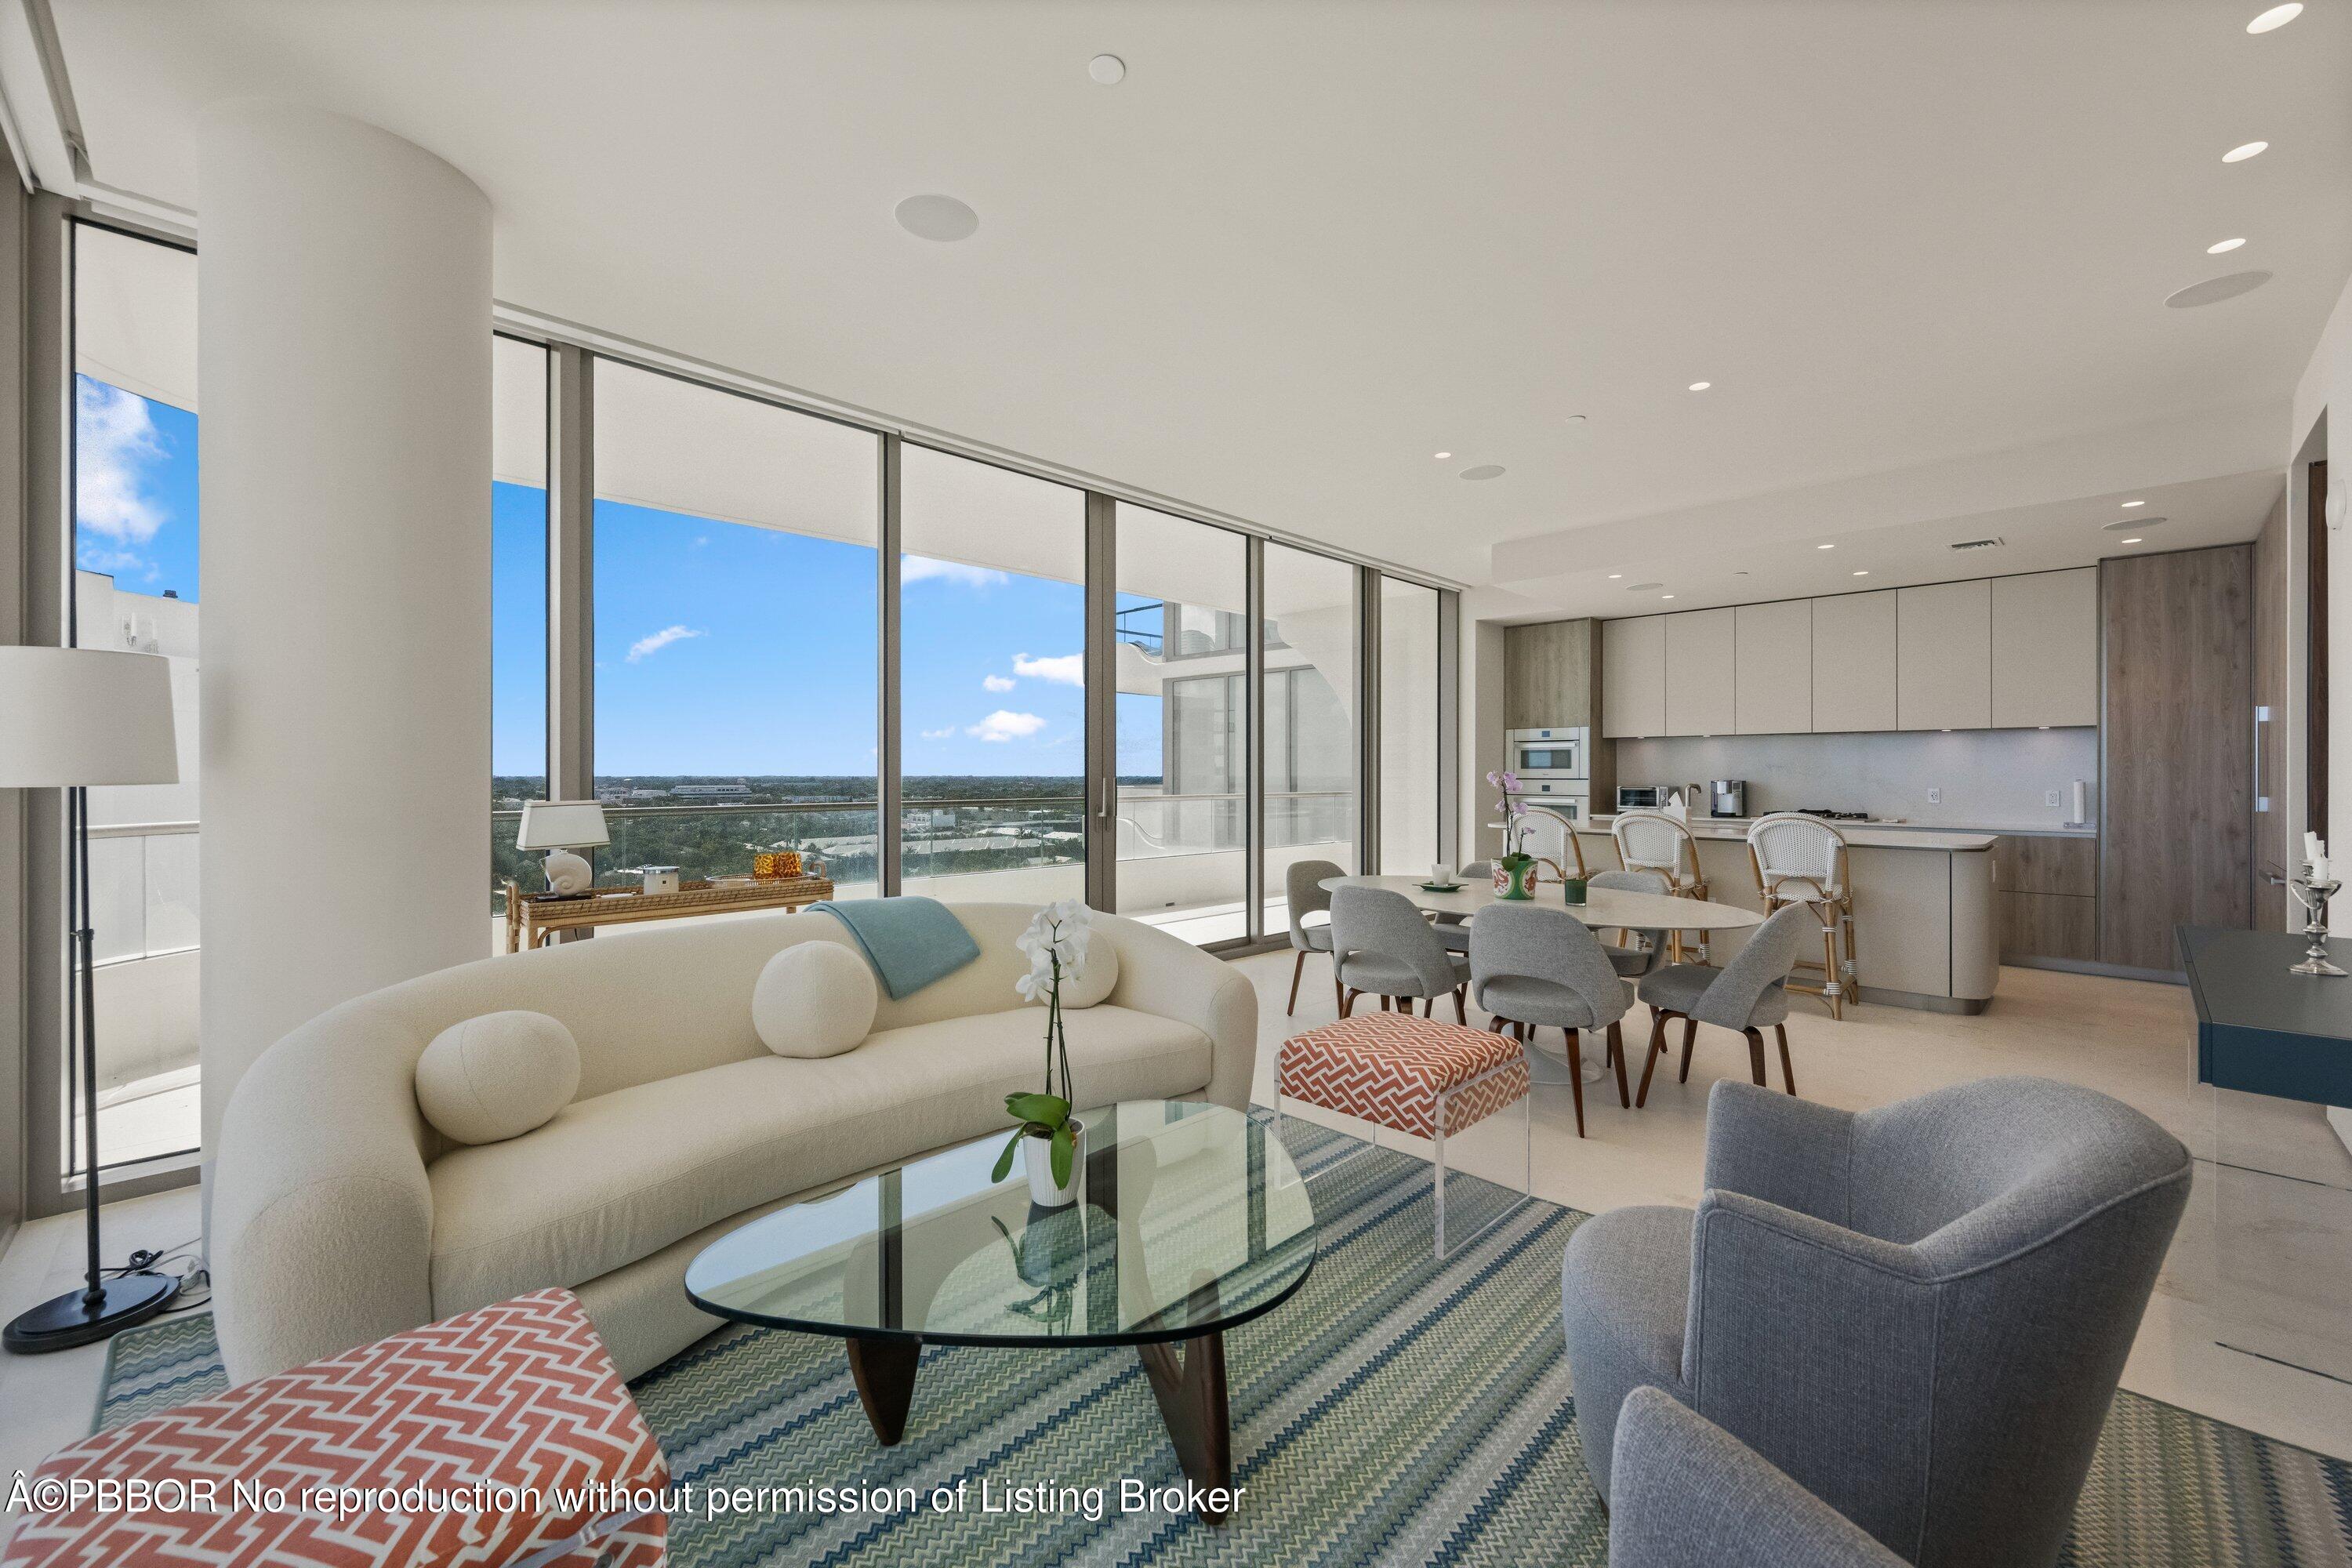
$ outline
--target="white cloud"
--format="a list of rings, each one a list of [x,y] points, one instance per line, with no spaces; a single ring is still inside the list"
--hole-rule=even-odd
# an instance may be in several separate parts
[[[968,727],[966,733],[984,742],[1005,742],[1016,738],[1024,738],[1034,735],[1046,724],[1046,720],[1039,715],[999,710],[990,714],[977,724]]]
[[[1016,681],[1011,678],[992,674],[984,677],[982,683],[984,689],[996,693],[1008,692],[1015,689]]]
[[[1008,574],[1001,571],[917,555],[902,556],[900,573],[902,585],[927,580],[940,580],[972,587],[992,587],[1009,582]]]
[[[950,725],[943,728],[933,730],[924,730],[920,731],[921,738],[929,740],[940,740],[952,737],[956,732],[956,726]]]
[[[1022,652],[1014,656],[1013,668],[1015,675],[1078,687],[1084,686],[1084,659],[1082,654],[1034,658]]]
[[[143,398],[105,384],[84,379],[77,395],[76,458],[76,511],[79,526],[130,546],[150,542],[167,519],[160,502],[142,490],[141,468],[148,462],[165,457],[165,449]]]
[[[626,657],[628,662],[637,662],[678,641],[702,637],[706,633],[682,625],[673,625],[641,638],[631,645]]]

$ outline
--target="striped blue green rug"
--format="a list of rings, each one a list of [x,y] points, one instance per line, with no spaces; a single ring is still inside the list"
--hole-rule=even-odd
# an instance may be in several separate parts
[[[796,1563],[1087,1564],[1604,1564],[1608,1526],[1582,1469],[1562,1352],[1558,1298],[1560,1253],[1580,1213],[1531,1204],[1441,1267],[1432,1260],[1428,1164],[1386,1150],[1336,1165],[1314,1188],[1325,1235],[1317,1270],[1290,1303],[1227,1336],[1236,1482],[1248,1491],[1228,1524],[1213,1530],[1179,1512],[1118,1510],[1122,1479],[1165,1487],[1181,1479],[1134,1352],[933,1349],[924,1355],[905,1442],[890,1450],[876,1445],[835,1342],[737,1328],[710,1338],[637,1381],[635,1390],[680,1480],[709,1487],[952,1488],[965,1482],[965,1507],[837,1513],[768,1512],[676,1521],[670,1547],[680,1568],[775,1568]],[[2140,1396],[2118,1394],[2063,1561],[2099,1567],[2352,1568],[2352,1467]],[[127,1333],[115,1341],[100,1415],[108,1426],[214,1390],[222,1379],[208,1318],[194,1316]],[[1076,1489],[1080,1511],[981,1512],[983,1484],[997,1501],[1014,1488]],[[1361,1146],[1345,1136],[1291,1121],[1285,1136],[1311,1173]],[[1457,1177],[1448,1228],[1471,1210],[1465,1231],[1503,1198]],[[1102,1518],[1085,1517],[1086,1489],[1103,1489]]]

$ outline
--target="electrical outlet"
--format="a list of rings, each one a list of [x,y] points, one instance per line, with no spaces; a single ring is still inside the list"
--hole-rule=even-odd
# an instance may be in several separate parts
[[[1931,805],[1940,805],[1941,792],[1939,787],[1930,787],[1927,793],[1927,803]]]
[[[2053,789],[2045,792],[2045,806],[2055,807],[2059,805],[2061,799],[2059,791]]]

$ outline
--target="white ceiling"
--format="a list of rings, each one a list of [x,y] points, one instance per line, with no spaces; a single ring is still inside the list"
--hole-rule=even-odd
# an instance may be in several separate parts
[[[1493,544],[2284,400],[2352,267],[2352,6],[2323,0],[2275,34],[2243,33],[2260,0],[1617,0],[1605,4],[907,4],[207,0],[51,0],[96,183],[199,211],[192,116],[216,97],[267,92],[341,110],[415,140],[473,176],[497,209],[497,293],[510,303],[1460,580],[1486,583]],[[898,228],[893,205],[927,191],[960,196],[981,215],[971,240],[936,245]],[[2184,312],[2161,302],[2184,284],[2253,267],[2278,276],[2245,298]],[[2193,497],[2243,538],[2270,500],[2227,487]],[[2013,529],[2070,528],[2081,494],[2051,491]],[[1096,86],[1086,63],[1104,50],[1126,58],[1124,83]],[[2223,150],[2259,137],[2266,155],[2225,167]],[[1673,558],[1679,523],[1661,521],[1648,551]],[[1453,477],[1479,462],[1508,469],[1486,484]]]

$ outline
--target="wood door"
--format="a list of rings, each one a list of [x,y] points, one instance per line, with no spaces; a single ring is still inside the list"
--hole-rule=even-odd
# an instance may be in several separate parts
[[[2288,666],[2292,637],[2291,530],[2286,496],[2281,495],[2252,545],[2253,700],[2258,711],[2268,709],[2268,722],[2258,722],[2252,853],[2252,922],[2257,930],[2288,930],[2288,894],[2270,878],[2291,870],[2289,837],[2290,782],[2284,773],[2289,714]]]
[[[2100,959],[2108,963],[2169,973],[2181,968],[2173,931],[2180,923],[2243,928],[2250,921],[2252,782],[2252,549],[2243,544],[2108,560],[2102,563],[2103,710],[2100,808]]]
[[[2309,463],[2306,521],[2308,546],[2306,779],[2306,826],[2324,838],[2330,837],[2328,756],[2330,729],[2328,668],[2329,655],[2328,530],[2324,517],[2327,489],[2327,463],[2321,460]]]

